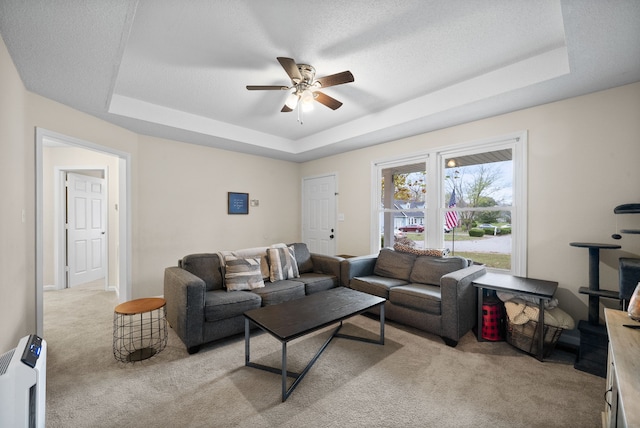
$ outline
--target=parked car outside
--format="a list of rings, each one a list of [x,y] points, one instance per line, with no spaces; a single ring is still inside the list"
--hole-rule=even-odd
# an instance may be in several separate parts
[[[493,235],[496,235],[498,227],[495,226],[490,224],[481,224],[477,226],[477,228],[484,229],[492,229],[493,231]]]
[[[399,231],[404,232],[417,232],[419,233],[424,232],[424,226],[422,225],[415,224],[413,225],[409,225],[403,226],[398,228]]]

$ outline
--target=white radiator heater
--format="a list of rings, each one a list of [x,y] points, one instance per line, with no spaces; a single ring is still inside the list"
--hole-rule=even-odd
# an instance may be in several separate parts
[[[17,347],[0,356],[0,427],[15,427],[20,428],[45,427],[46,385],[46,358],[47,350],[46,341],[36,335],[32,335],[21,338]]]

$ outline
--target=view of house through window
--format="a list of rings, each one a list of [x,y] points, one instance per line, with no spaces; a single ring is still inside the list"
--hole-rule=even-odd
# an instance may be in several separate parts
[[[467,257],[490,268],[510,271],[515,274],[522,274],[525,265],[526,227],[515,228],[519,218],[524,218],[522,213],[518,214],[514,200],[525,201],[524,186],[517,187],[515,183],[524,183],[524,143],[517,145],[520,139],[516,137],[504,142],[470,146],[467,150],[458,148],[454,151],[430,154],[405,160],[377,164],[379,181],[378,204],[379,248],[392,247],[397,241],[416,248],[448,248],[451,254]]]

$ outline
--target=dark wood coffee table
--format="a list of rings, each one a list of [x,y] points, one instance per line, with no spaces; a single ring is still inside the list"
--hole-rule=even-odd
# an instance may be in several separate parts
[[[343,287],[332,289],[307,296],[303,298],[251,310],[244,313],[245,319],[245,366],[253,367],[282,375],[282,402],[286,400],[329,344],[336,337],[384,345],[384,303],[386,299]],[[287,343],[298,338],[336,323],[340,324],[307,365],[301,373],[292,372],[287,370]],[[250,326],[251,322],[257,326],[279,340],[282,344],[282,363],[280,368],[250,362]],[[380,309],[380,331],[379,340],[358,337],[339,333],[344,320],[367,311],[378,305]],[[287,389],[287,377],[293,377],[293,383]]]

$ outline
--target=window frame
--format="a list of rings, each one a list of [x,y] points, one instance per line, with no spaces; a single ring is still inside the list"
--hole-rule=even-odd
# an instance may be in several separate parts
[[[527,277],[527,156],[528,134],[527,130],[504,135],[442,147],[437,147],[429,151],[372,162],[372,230],[370,242],[371,253],[377,253],[380,249],[381,214],[386,210],[378,204],[382,199],[380,182],[381,184],[383,169],[410,163],[425,162],[427,190],[425,201],[425,245],[429,248],[440,248],[444,242],[444,218],[447,208],[443,202],[445,193],[444,185],[445,159],[510,148],[513,156],[512,181],[513,199],[511,207],[512,230],[511,267],[510,274]],[[505,212],[504,207],[495,208]],[[469,208],[466,210],[477,210],[477,208]]]
[[[381,240],[380,232],[382,228],[381,218],[384,217],[385,212],[403,211],[405,212],[417,210],[411,209],[396,210],[379,206],[383,196],[380,191],[383,174],[383,170],[399,166],[424,162],[425,166],[425,171],[428,166],[428,162],[429,154],[423,153],[416,153],[416,154],[384,160],[372,163],[372,214],[373,218],[371,223],[373,227],[372,233],[370,235],[370,247],[373,253],[377,253],[381,248],[380,244]],[[427,231],[425,222],[425,232]],[[427,203],[425,199],[425,208]],[[426,173],[425,177],[428,178]]]

